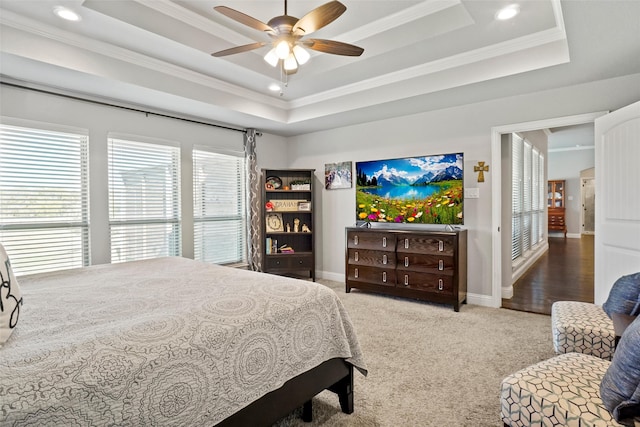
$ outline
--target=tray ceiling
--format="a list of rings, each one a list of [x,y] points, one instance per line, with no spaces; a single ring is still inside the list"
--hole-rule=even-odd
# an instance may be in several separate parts
[[[285,135],[297,134],[514,94],[640,72],[639,59],[619,60],[620,49],[638,49],[640,41],[611,35],[606,29],[592,24],[604,22],[632,36],[638,25],[628,14],[640,13],[639,2],[620,2],[603,8],[605,2],[561,2],[554,0],[521,1],[519,16],[509,21],[495,21],[495,13],[510,2],[498,0],[467,0],[386,1],[342,0],[348,9],[340,18],[315,33],[313,37],[344,41],[366,49],[361,57],[344,57],[313,52],[311,60],[292,76],[282,94],[268,90],[269,85],[280,81],[279,72],[261,59],[270,47],[221,58],[211,57],[212,52],[256,41],[268,41],[268,37],[213,11],[214,6],[225,5],[265,22],[283,12],[283,1],[120,0],[1,0],[0,21],[2,31],[0,72],[3,78],[97,96],[187,116]],[[588,55],[589,50],[611,41],[615,37],[622,45],[600,52],[602,59],[616,58],[620,68],[594,66],[595,60]],[[288,14],[299,18],[325,1],[288,1]],[[56,5],[64,5],[80,13],[80,22],[64,22],[51,12]],[[591,24],[596,34],[578,26]],[[575,66],[585,71],[576,77]]]

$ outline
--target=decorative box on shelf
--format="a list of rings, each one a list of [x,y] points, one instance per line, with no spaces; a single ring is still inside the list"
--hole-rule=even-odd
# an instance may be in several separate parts
[[[309,191],[311,187],[311,185],[307,183],[305,184],[292,184],[291,186],[291,190],[305,191]]]
[[[307,200],[301,199],[273,199],[269,201],[272,205],[274,211],[285,212],[293,212],[298,211],[300,202],[301,203],[307,202]]]

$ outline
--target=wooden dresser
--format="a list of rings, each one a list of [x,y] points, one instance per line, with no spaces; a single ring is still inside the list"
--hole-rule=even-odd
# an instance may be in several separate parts
[[[467,230],[450,231],[430,231],[392,230],[377,228],[369,228],[347,227],[346,232],[346,240],[345,273],[347,294],[353,288],[377,292],[385,294],[453,305],[455,311],[459,311],[460,305],[466,300],[467,286]]]

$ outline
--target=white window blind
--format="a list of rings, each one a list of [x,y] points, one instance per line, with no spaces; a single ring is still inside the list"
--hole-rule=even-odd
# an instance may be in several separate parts
[[[181,252],[181,239],[179,147],[167,145],[110,138],[108,143],[109,207],[111,255],[112,263],[168,256],[179,256]]]
[[[515,260],[521,256],[523,252],[522,242],[523,226],[522,220],[523,204],[523,173],[524,151],[524,145],[522,139],[515,134],[512,134],[512,260]]]
[[[237,156],[210,152],[202,150],[193,150],[194,221],[194,246],[195,259],[216,264],[247,264],[247,223],[246,200],[246,170],[244,158]]]
[[[512,133],[512,261],[516,262],[522,257],[526,257],[527,253],[539,243],[543,237],[544,211],[545,196],[544,189],[544,158],[539,151],[528,142],[517,135]]]
[[[15,274],[20,275],[66,269],[90,265],[89,244],[88,135],[13,126],[2,124],[0,128],[0,240],[9,254]]]

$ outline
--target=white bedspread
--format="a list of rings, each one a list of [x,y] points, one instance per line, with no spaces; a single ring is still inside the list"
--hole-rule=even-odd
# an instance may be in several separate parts
[[[333,290],[315,283],[206,264],[183,258],[162,258],[121,264],[92,266],[88,268],[29,276],[20,280],[24,301],[18,326],[10,339],[0,351],[0,425],[58,426],[212,426],[290,379],[332,358],[345,358],[366,375],[366,369],[351,321]]]

